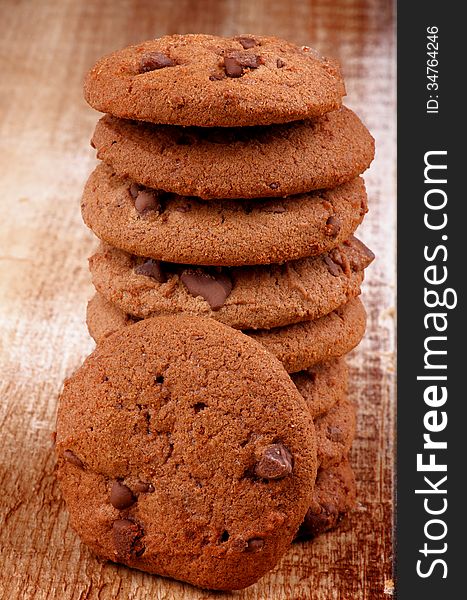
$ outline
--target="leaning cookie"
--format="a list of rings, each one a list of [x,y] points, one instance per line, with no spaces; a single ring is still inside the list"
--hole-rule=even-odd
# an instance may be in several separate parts
[[[84,221],[102,241],[133,254],[167,262],[232,266],[279,263],[320,254],[329,251],[349,238],[361,222],[368,209],[364,181],[360,178],[333,189],[290,197],[283,201],[275,199],[248,201],[223,200],[207,202],[199,199],[183,197],[142,187],[126,179],[118,177],[110,167],[101,163],[91,175],[85,187],[81,208]]]
[[[149,319],[122,330],[103,341],[65,385],[59,401],[56,443],[59,481],[73,528],[98,556],[144,570],[212,589],[238,589],[251,585],[275,565],[288,548],[312,500],[316,469],[316,449],[313,423],[305,403],[280,363],[253,339],[211,319],[179,316]]]
[[[89,261],[93,283],[99,293],[126,313],[141,318],[166,314],[189,314],[213,318],[238,329],[257,329],[277,327],[302,321],[316,319],[334,310],[359,294],[364,270],[373,261],[373,255],[357,238],[353,238],[326,254],[278,265],[224,268],[204,268],[160,262],[131,255],[110,246],[102,245]]]
[[[315,418],[315,425],[317,441],[317,454],[319,467],[325,469],[340,463],[348,454],[355,436],[356,428],[356,408],[353,402],[345,396],[326,413]]]
[[[296,382],[303,386],[302,394],[306,394],[307,370],[317,364],[344,356],[359,344],[364,334],[366,323],[366,315],[364,307],[359,298],[355,298],[339,308],[315,321],[306,321],[293,325],[267,330],[243,331],[261,343],[280,360],[289,373],[302,372],[303,376],[299,373]],[[131,325],[139,319],[129,315],[108,301],[101,294],[96,294],[87,305],[87,325],[90,334],[97,343],[124,327]]]
[[[313,500],[304,520],[297,533],[296,540],[300,541],[312,538],[337,527],[344,517],[354,508],[356,500],[356,485],[355,476],[349,461],[346,457],[340,464],[324,469],[319,469],[315,484]]]
[[[124,118],[176,125],[221,126],[248,126],[287,122],[313,117],[339,108],[345,89],[337,64],[319,56],[317,52],[306,46],[298,47],[284,40],[273,37],[242,35],[227,38],[200,34],[166,36],[124,48],[100,59],[87,75],[84,87],[85,97],[89,104],[98,110]]]
[[[221,129],[217,128],[183,128],[130,121],[106,115],[98,122],[91,143],[97,150],[97,156],[112,167],[116,173],[148,187],[187,196],[196,196],[204,199],[281,197],[334,187],[354,179],[368,168],[374,156],[374,140],[359,118],[348,108],[343,107],[316,119],[266,127]]]

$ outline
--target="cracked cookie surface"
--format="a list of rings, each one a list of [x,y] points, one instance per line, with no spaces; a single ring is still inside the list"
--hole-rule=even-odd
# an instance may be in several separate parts
[[[243,334],[210,319],[179,316],[148,319],[116,333],[102,342],[72,377],[65,382],[58,409],[56,446],[59,479],[74,530],[99,556],[143,570],[180,579],[202,587],[218,589],[238,589],[253,583],[274,566],[288,547],[311,502],[317,464],[313,422],[303,400],[280,363],[259,344]]]

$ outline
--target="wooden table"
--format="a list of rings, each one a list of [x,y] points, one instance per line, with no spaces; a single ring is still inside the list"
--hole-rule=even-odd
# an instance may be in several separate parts
[[[395,86],[393,5],[389,0],[336,0],[302,1],[270,0],[156,1],[3,0],[1,4],[2,42],[0,145],[0,169],[2,176],[0,232],[1,381],[0,530],[1,564],[0,597],[9,600],[52,599],[204,599],[209,598],[346,600],[388,598],[391,592],[392,563],[392,505],[394,426],[395,186]],[[248,590],[234,594],[212,594],[192,587],[96,560],[71,531],[54,476],[53,433],[57,395],[64,380],[93,348],[84,323],[86,300],[93,294],[86,261],[96,242],[80,220],[79,204],[81,189],[96,160],[88,142],[98,115],[85,105],[81,94],[82,76],[99,55],[128,44],[167,33],[189,31],[231,35],[243,32],[274,34],[317,47],[322,53],[336,56],[342,63],[347,81],[348,105],[357,110],[377,139],[377,157],[366,177],[371,210],[359,232],[362,238],[377,253],[377,260],[368,272],[363,295],[369,314],[368,336],[351,357],[352,376],[351,395],[359,404],[358,435],[352,455],[358,478],[359,505],[345,525],[311,543],[294,545],[274,571]]]

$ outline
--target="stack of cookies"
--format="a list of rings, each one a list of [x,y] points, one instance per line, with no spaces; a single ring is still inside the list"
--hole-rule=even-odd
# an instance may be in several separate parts
[[[224,357],[237,329],[251,338],[250,356],[265,349],[273,364],[280,361],[306,403],[290,402],[291,419],[301,422],[296,410],[304,410],[314,423],[317,465],[308,499],[308,510],[297,535],[290,518],[288,535],[264,563],[271,569],[294,535],[308,538],[334,527],[355,502],[355,480],[347,457],[355,434],[355,407],[347,398],[347,369],[344,356],[360,342],[365,330],[365,309],[358,298],[365,269],[373,259],[371,251],[353,235],[368,209],[365,187],[360,175],[374,159],[373,139],[355,113],[341,105],[345,89],[338,66],[307,47],[300,48],[279,39],[248,35],[230,38],[201,35],[176,35],[150,41],[118,51],[98,61],[85,80],[85,97],[91,106],[107,114],[98,122],[91,142],[101,160],[86,184],[82,205],[83,220],[102,242],[89,263],[96,294],[88,306],[88,329],[109,362],[112,349],[141,336],[145,326],[178,329],[185,323],[190,330],[209,319],[222,323],[223,336],[217,336],[217,357]],[[284,419],[284,433],[278,421],[268,452],[280,477],[262,475],[262,481],[281,479],[298,457],[283,440],[289,424]],[[177,563],[177,569],[151,568],[129,551],[119,561],[209,587],[229,588],[226,583],[192,574]],[[248,585],[265,571],[257,566],[253,579],[251,573],[229,587]],[[264,553],[264,536],[254,537],[250,551]],[[195,392],[199,414],[207,404],[202,387]],[[239,386],[258,384],[241,370]],[[129,523],[128,517],[120,535],[133,540]],[[271,516],[270,528],[279,531],[282,525]],[[123,353],[119,364],[132,365],[131,349],[127,364]],[[170,347],[160,352],[170,361]],[[303,448],[310,448],[314,443],[303,439]],[[166,334],[166,344],[174,343],[172,335]],[[232,534],[221,532],[226,544]]]

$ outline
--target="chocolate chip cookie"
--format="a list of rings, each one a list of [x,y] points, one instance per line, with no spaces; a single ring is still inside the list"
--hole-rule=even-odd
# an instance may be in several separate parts
[[[139,318],[159,315],[180,313],[211,317],[239,329],[253,329],[270,328],[318,318],[329,313],[359,294],[364,270],[374,257],[357,238],[352,238],[330,252],[319,256],[286,263],[282,265],[271,265],[225,268],[203,268],[186,265],[177,265],[134,256],[104,244],[89,260],[93,282],[98,292],[125,312]]]
[[[249,201],[222,200],[206,202],[200,199],[183,197],[142,187],[129,180],[117,176],[110,167],[100,164],[91,175],[85,187],[82,203],[83,220],[99,238],[111,245],[133,254],[168,262],[227,266],[277,263],[320,254],[330,250],[349,238],[361,222],[368,209],[364,182],[360,177],[333,189],[290,197],[285,200],[272,199]]]
[[[316,364],[343,356],[349,352],[359,343],[365,332],[366,316],[364,307],[360,299],[356,298],[339,308],[315,321],[306,321],[293,325],[267,330],[243,331],[261,343],[282,362],[286,370],[291,373],[305,370]],[[87,313],[87,325],[90,334],[97,343],[122,328],[132,324],[138,320],[109,302],[101,294],[97,294],[88,302]]]
[[[345,458],[340,464],[324,469],[319,469],[315,484],[314,494],[312,503],[298,532],[296,539],[303,540],[311,538],[337,527],[342,520],[352,509],[355,505],[356,499],[356,485],[355,476],[349,460]]]
[[[348,108],[342,108],[315,119],[265,127],[237,128],[183,128],[130,121],[106,115],[98,122],[91,143],[97,150],[97,156],[112,167],[116,173],[148,187],[187,196],[195,196],[206,199],[283,197],[288,195],[307,193],[313,190],[336,187],[355,178],[369,166],[374,156],[374,140],[358,117]]]
[[[321,57],[314,49],[304,46],[300,47],[278,38],[253,35],[242,35],[227,38],[200,34],[166,36],[128,47],[101,58],[87,75],[84,86],[85,98],[90,105],[100,111],[120,117],[175,125],[222,126],[241,126],[264,125],[300,120],[320,115],[340,107],[345,90],[337,63]]]
[[[181,316],[147,319],[122,330],[103,341],[65,385],[60,398],[57,421],[56,451],[58,458],[58,475],[72,526],[97,555],[142,570],[186,581],[204,588],[237,589],[251,585],[276,564],[290,544],[312,500],[316,469],[316,449],[313,423],[305,403],[280,363],[253,339],[211,319]]]

